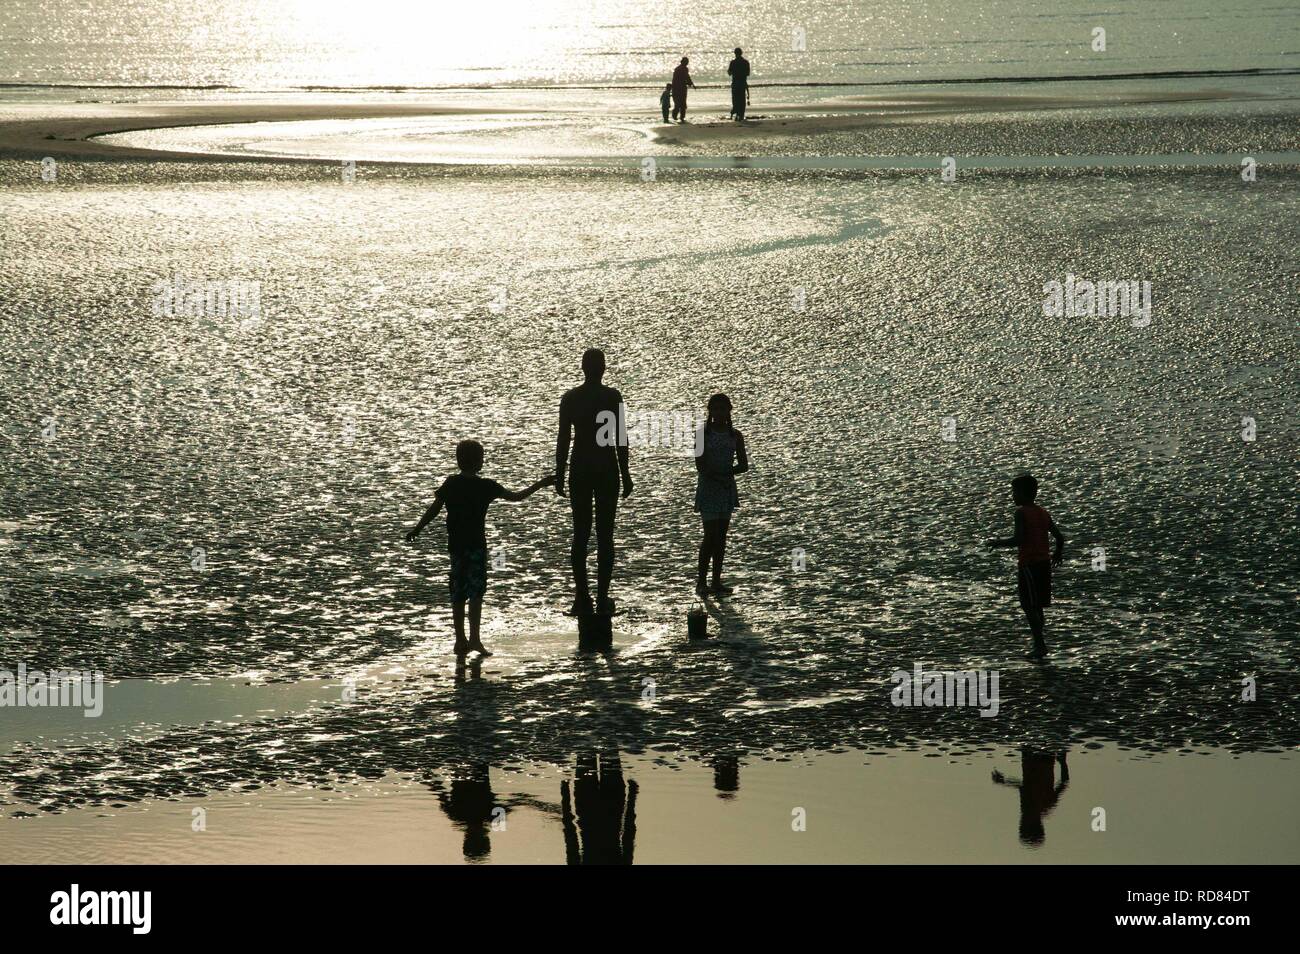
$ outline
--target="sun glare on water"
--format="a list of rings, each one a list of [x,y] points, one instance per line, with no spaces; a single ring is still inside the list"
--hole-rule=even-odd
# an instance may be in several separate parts
[[[472,3],[424,2],[418,0],[290,0],[260,14],[259,27],[280,35],[283,47],[300,47],[302,60],[319,61],[332,73],[337,72],[360,84],[389,82],[389,77],[426,77],[429,83],[444,82],[446,71],[475,70],[486,75],[527,64],[534,68],[562,74],[566,51],[583,46],[586,30],[581,5],[571,0],[481,0]]]

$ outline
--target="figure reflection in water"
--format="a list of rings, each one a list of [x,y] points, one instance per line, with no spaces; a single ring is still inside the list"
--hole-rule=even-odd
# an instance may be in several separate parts
[[[635,810],[638,787],[636,780],[625,782],[618,752],[608,751],[597,756],[593,752],[577,756],[575,778],[571,790],[567,779],[561,783],[561,803],[567,862],[571,865],[613,864],[632,865],[636,830]]]
[[[1019,788],[1020,804],[1019,836],[1022,844],[1033,847],[1041,845],[1045,840],[1044,816],[1053,809],[1070,780],[1065,750],[1056,754],[1022,746],[1022,779],[1006,778],[998,769],[991,772],[994,784],[1010,785]],[[1058,760],[1061,768],[1061,778],[1059,784],[1055,782],[1055,764]]]
[[[475,757],[451,768],[451,781],[447,789],[437,788],[438,803],[446,817],[465,833],[464,850],[466,862],[484,862],[491,850],[490,835],[494,822],[504,818],[504,807],[498,805],[489,777],[489,761]],[[455,679],[456,693],[455,697],[456,719],[452,725],[450,737],[455,741],[457,737],[471,751],[490,756],[474,735],[474,725],[497,722],[497,708],[495,704],[494,685],[482,678],[482,659],[475,659],[467,664],[462,655],[456,664]]]
[[[450,782],[449,791],[439,791],[437,796],[443,812],[464,831],[463,851],[466,861],[477,862],[486,860],[490,852],[490,832],[497,813],[496,797],[491,789],[488,764],[479,763],[460,768]],[[504,818],[504,807],[499,811]]]
[[[717,755],[713,760],[712,765],[714,776],[714,788],[719,798],[730,799],[734,797],[739,788],[739,774],[740,766],[738,757],[730,754]]]

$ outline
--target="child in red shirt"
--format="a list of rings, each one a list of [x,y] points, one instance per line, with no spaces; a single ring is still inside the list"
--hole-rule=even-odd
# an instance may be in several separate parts
[[[1065,539],[1045,509],[1035,503],[1038,486],[1036,479],[1027,473],[1012,480],[1013,499],[1017,506],[1015,517],[1015,532],[1011,538],[988,540],[988,546],[992,548],[1018,546],[1018,589],[1020,602],[1028,620],[1033,637],[1032,658],[1041,659],[1048,655],[1043,635],[1044,623],[1044,608],[1051,603],[1051,569],[1061,563]],[[1048,533],[1055,538],[1055,551],[1049,555]]]

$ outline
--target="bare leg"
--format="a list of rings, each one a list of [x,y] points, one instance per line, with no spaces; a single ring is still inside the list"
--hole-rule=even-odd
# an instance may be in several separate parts
[[[593,520],[594,494],[590,484],[571,481],[570,493],[573,521],[573,535],[571,547],[571,566],[574,580],[575,598],[572,612],[579,613],[585,608],[589,612],[590,596],[587,566],[587,559]]]
[[[462,600],[452,602],[455,639],[454,654],[463,655],[468,651],[468,644],[465,637],[465,604]]]
[[[480,636],[480,627],[482,604],[482,598],[472,598],[469,602],[470,636],[469,649],[486,656],[493,655],[482,644]]]
[[[619,475],[608,474],[600,479],[594,494],[595,514],[595,611],[603,613],[614,612],[614,603],[610,603],[610,582],[614,576],[614,518],[619,506]]]
[[[703,537],[700,545],[699,554],[697,586],[697,594],[703,595],[707,588],[707,583],[710,562],[716,558],[721,520],[703,520]]]
[[[707,589],[707,580],[710,561],[714,552],[713,533],[711,529],[712,522],[705,522],[703,536],[699,549],[698,560],[697,593]]]
[[[1025,607],[1025,613],[1030,626],[1033,637],[1033,654],[1037,656],[1047,655],[1047,651],[1043,635],[1045,621],[1043,611],[1040,607]]]
[[[722,588],[721,577],[723,560],[725,555],[726,537],[729,526],[729,518],[724,518],[716,522],[716,533],[714,543],[713,566],[712,582],[715,589]]]
[[[595,520],[597,539],[597,612],[605,613],[613,611],[609,599],[609,595],[615,559],[614,531],[618,497],[618,483],[616,475],[614,480],[601,487],[594,499]]]

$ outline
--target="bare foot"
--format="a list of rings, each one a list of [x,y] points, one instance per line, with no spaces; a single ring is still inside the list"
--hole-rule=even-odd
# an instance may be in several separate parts
[[[463,656],[467,654],[471,648],[468,643],[460,642],[456,642],[453,649],[453,653],[458,656]]]
[[[494,654],[483,646],[481,642],[474,642],[469,644],[469,649],[478,653],[484,656],[491,656]]]

